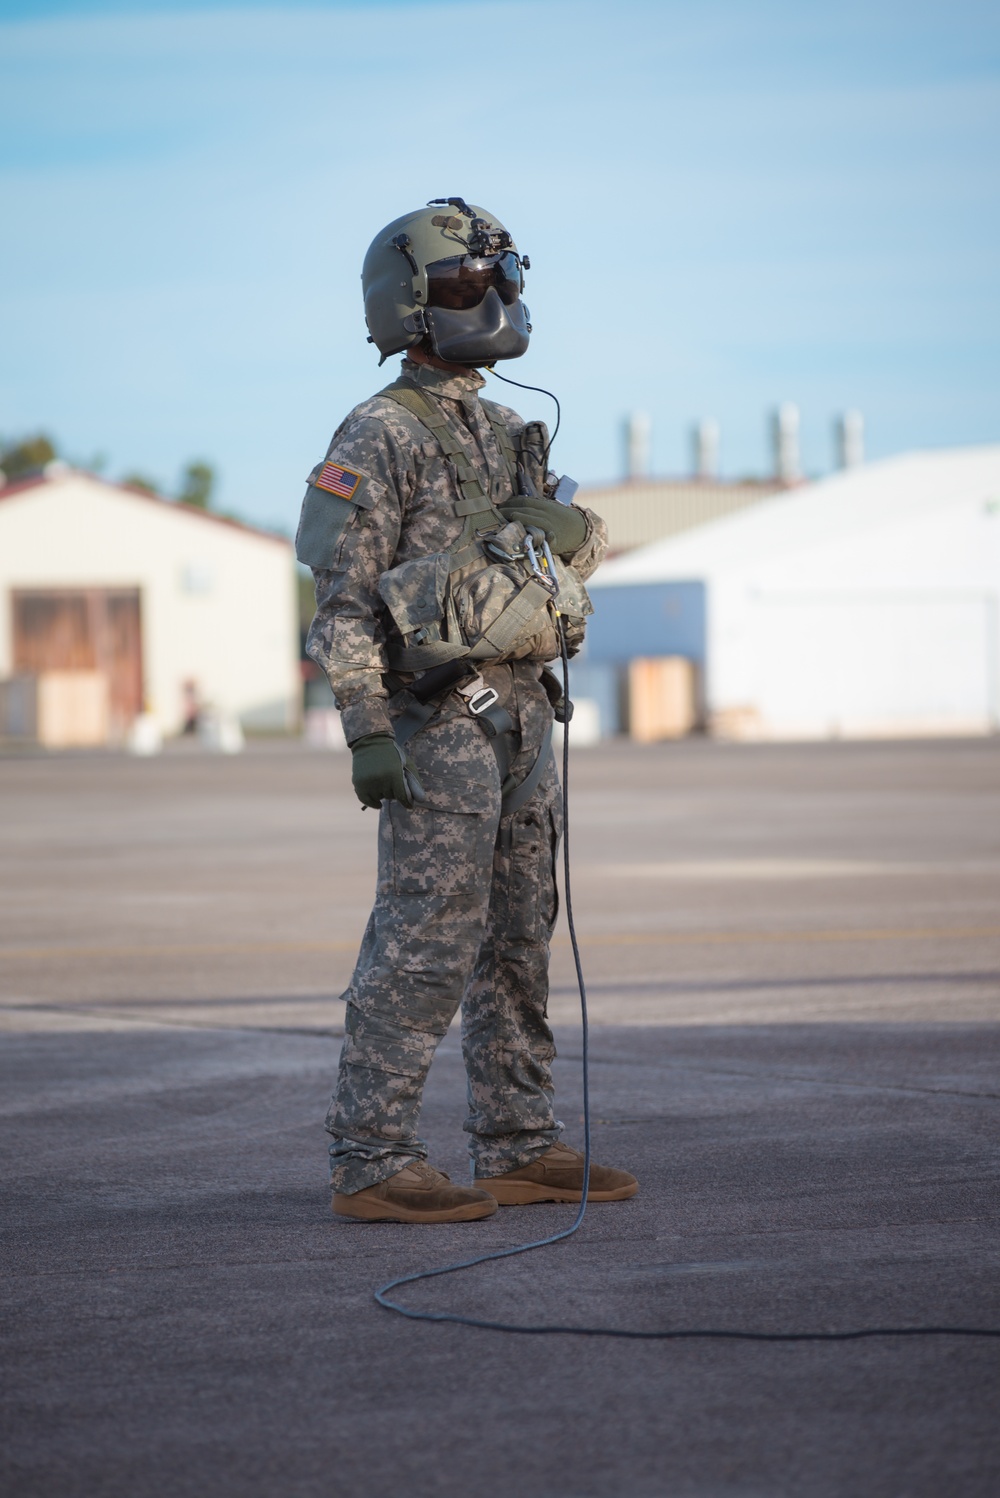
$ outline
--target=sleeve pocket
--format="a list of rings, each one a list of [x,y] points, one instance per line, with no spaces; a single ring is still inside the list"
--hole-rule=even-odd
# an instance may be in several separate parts
[[[334,562],[337,546],[351,516],[357,508],[353,502],[310,485],[304,498],[296,540],[296,554],[299,561],[312,567],[331,568]]]

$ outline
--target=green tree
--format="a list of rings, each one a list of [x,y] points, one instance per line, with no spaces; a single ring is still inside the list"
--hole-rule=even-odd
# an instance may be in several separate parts
[[[12,443],[0,442],[0,468],[8,481],[13,481],[40,470],[57,456],[54,444],[47,435],[40,433],[34,436],[23,438]]]
[[[179,502],[206,510],[211,509],[212,497],[215,484],[215,471],[211,465],[201,459],[188,463],[183,472],[181,486],[178,496]]]
[[[158,495],[160,491],[156,481],[139,472],[129,472],[120,479],[120,483],[143,491],[152,495]]]

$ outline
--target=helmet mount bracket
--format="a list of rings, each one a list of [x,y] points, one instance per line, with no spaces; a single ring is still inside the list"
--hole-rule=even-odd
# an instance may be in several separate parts
[[[419,267],[416,260],[410,251],[411,241],[410,237],[403,232],[393,236],[392,243],[405,257],[414,276],[419,275]]]

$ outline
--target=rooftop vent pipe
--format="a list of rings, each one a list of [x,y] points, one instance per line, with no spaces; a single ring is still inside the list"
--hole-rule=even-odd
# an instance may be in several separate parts
[[[704,480],[714,479],[718,476],[721,433],[719,423],[713,419],[702,419],[692,427],[692,441],[693,471],[696,478]]]
[[[649,416],[642,412],[634,412],[625,421],[623,430],[625,463],[625,477],[627,481],[643,480],[649,476],[650,462],[651,424]]]
[[[800,416],[797,406],[791,403],[784,403],[773,413],[771,425],[775,476],[784,483],[796,482],[801,476],[799,441]]]
[[[864,463],[864,420],[861,411],[852,409],[842,413],[835,422],[835,458],[837,466],[843,469],[851,469]]]

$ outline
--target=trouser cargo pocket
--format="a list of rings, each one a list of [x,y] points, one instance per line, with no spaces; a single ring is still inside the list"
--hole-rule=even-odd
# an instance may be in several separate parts
[[[399,894],[430,894],[445,896],[473,893],[488,887],[496,822],[496,817],[489,810],[492,798],[488,788],[482,787],[478,808],[442,809],[425,803],[410,812],[395,801],[388,806],[388,874],[393,890]]]

